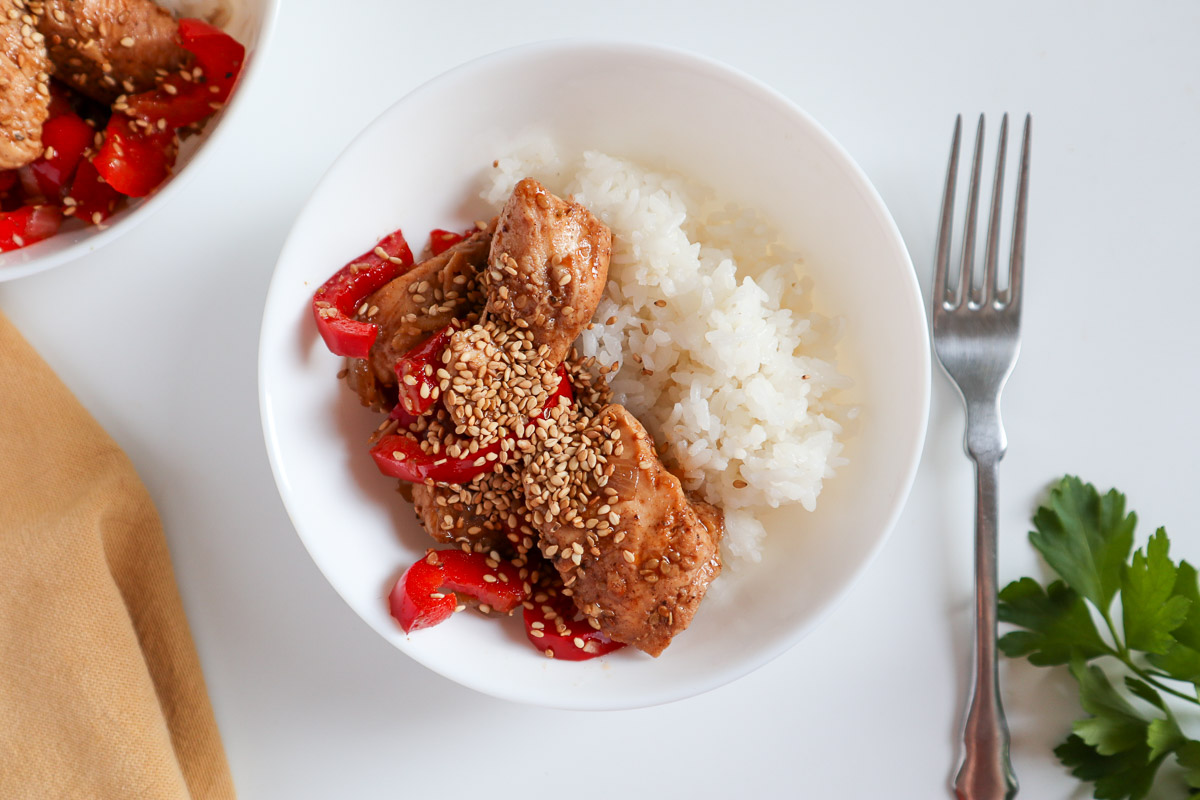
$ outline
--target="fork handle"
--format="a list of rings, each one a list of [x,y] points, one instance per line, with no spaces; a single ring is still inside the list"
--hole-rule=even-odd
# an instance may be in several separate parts
[[[954,784],[958,800],[1010,800],[1017,793],[1017,783],[1011,764],[1009,750],[1010,739],[998,688],[996,636],[997,632],[997,469],[1003,447],[988,453],[972,453],[976,474],[975,601],[972,695],[964,729],[964,758]]]

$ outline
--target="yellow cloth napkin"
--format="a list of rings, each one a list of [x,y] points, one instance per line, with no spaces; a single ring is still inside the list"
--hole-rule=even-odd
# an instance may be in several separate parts
[[[7,320],[0,314],[0,799],[221,800],[234,797],[232,782],[179,596],[158,515],[129,460]]]

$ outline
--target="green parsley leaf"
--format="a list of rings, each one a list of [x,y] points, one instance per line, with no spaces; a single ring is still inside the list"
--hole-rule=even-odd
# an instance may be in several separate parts
[[[1193,800],[1200,800],[1200,742],[1187,738],[1167,700],[1200,704],[1200,575],[1188,561],[1171,562],[1167,532],[1159,528],[1141,549],[1132,550],[1136,515],[1125,511],[1125,497],[1113,489],[1104,495],[1075,477],[1066,477],[1053,488],[1045,504],[1036,511],[1030,541],[1060,578],[1045,587],[1030,577],[1006,585],[998,599],[998,618],[1019,628],[1004,634],[998,642],[1005,655],[1025,657],[1037,666],[1067,664],[1078,685],[1081,705],[1088,716],[1073,723],[1071,734],[1054,752],[1078,778],[1094,783],[1094,797],[1100,800],[1141,800],[1152,790],[1161,764],[1174,755]],[[1109,681],[1117,669],[1123,670],[1123,692]],[[1114,618],[1114,601],[1120,595],[1120,620]],[[1104,659],[1108,672],[1090,662]],[[1095,614],[1105,625],[1102,637]]]
[[[1124,572],[1121,590],[1125,639],[1127,647],[1155,654],[1163,654],[1176,642],[1170,634],[1185,621],[1191,602],[1189,598],[1175,594],[1176,580],[1176,568],[1169,558],[1169,541],[1165,532],[1160,528],[1150,539],[1144,551],[1140,548],[1134,553],[1132,563]]]
[[[1195,789],[1200,789],[1200,742],[1190,740],[1179,747],[1176,753],[1178,763],[1185,769],[1184,778],[1187,785]]]
[[[1078,736],[1072,734],[1054,750],[1057,757],[1079,779],[1095,783],[1094,797],[1098,800],[1140,800],[1146,796],[1152,786],[1161,761],[1151,761],[1147,758],[1149,748],[1126,751],[1116,756],[1103,756]]]
[[[1033,578],[1025,578],[1007,585],[999,594],[998,619],[1027,629],[1010,632],[1001,637],[998,644],[1002,652],[1009,657],[1027,656],[1035,666],[1048,666],[1068,663],[1074,658],[1090,659],[1110,651],[1098,633],[1083,599],[1061,581],[1054,581],[1045,591]]]
[[[1088,667],[1078,660],[1071,663],[1070,669],[1079,684],[1081,705],[1092,717],[1076,721],[1072,726],[1074,733],[1094,748],[1100,755],[1111,756],[1127,751],[1146,747],[1148,723],[1142,715],[1114,689],[1102,670],[1094,666]]]
[[[1090,601],[1102,612],[1106,613],[1121,585],[1122,574],[1132,546],[1136,515],[1124,513],[1125,497],[1114,490],[1101,497],[1091,485],[1084,485],[1077,477],[1066,477],[1050,492],[1049,505],[1040,507],[1034,517],[1035,531],[1030,533],[1030,540],[1046,561],[1074,590]]]
[[[1170,646],[1164,654],[1148,654],[1147,659],[1149,663],[1168,675],[1175,679],[1196,684],[1200,683],[1200,652],[1189,647],[1176,643]]]
[[[1172,632],[1173,637],[1181,644],[1195,651],[1200,651],[1200,584],[1196,568],[1186,561],[1181,561],[1176,571],[1176,579],[1173,596],[1182,597],[1189,600],[1188,612],[1182,624]]]
[[[1168,754],[1175,751],[1187,741],[1175,720],[1170,717],[1153,719],[1147,726],[1146,742],[1150,749],[1149,758],[1153,760],[1160,760]]]

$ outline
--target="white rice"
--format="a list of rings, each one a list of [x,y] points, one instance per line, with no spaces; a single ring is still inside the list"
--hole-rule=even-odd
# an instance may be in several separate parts
[[[628,406],[655,438],[660,455],[689,489],[725,510],[725,554],[759,561],[765,529],[756,516],[762,510],[795,503],[813,511],[823,483],[843,461],[841,438],[846,411],[835,403],[836,390],[850,384],[833,366],[839,324],[812,312],[801,260],[777,241],[775,233],[757,212],[716,203],[710,192],[678,176],[649,171],[633,163],[596,152],[565,160],[548,142],[539,142],[498,161],[483,198],[498,210],[519,179],[533,176],[559,195],[572,195],[612,228],[614,244],[607,289],[594,317],[594,329],[583,334],[578,347],[601,364],[622,364],[611,381],[616,401]]]

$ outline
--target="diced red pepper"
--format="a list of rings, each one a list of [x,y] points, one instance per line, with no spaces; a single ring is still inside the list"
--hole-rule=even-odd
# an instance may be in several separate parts
[[[419,417],[412,414],[405,409],[402,403],[397,402],[390,413],[388,418],[399,421],[399,428],[405,430],[411,430]]]
[[[197,65],[203,70],[205,82],[209,88],[210,100],[223,104],[228,98],[241,70],[245,54],[245,47],[223,31],[201,20],[186,18],[179,21],[179,32],[181,44],[184,48],[194,54]]]
[[[178,147],[174,131],[136,126],[128,118],[118,115],[111,119],[105,130],[105,141],[92,161],[100,175],[118,192],[131,197],[145,197],[167,178],[174,163]]]
[[[412,414],[419,416],[425,413],[436,401],[436,389],[439,383],[436,376],[436,370],[442,366],[441,358],[457,326],[452,324],[442,329],[408,352],[397,361],[395,368],[398,381],[398,390],[399,402]]]
[[[547,655],[560,660],[578,661],[591,659],[622,648],[624,644],[613,641],[590,625],[586,620],[575,620],[576,609],[568,599],[561,598],[525,609],[523,615],[527,637],[535,648]],[[559,624],[563,626],[560,633]]]
[[[406,633],[415,630],[434,626],[449,618],[457,606],[457,599],[451,594],[439,593],[445,572],[440,564],[430,564],[427,559],[422,559],[407,569],[394,586],[389,596],[390,612]],[[443,595],[433,598],[434,593]]]
[[[350,262],[330,278],[314,293],[312,309],[318,330],[327,346],[334,354],[354,358],[367,358],[378,334],[378,325],[350,318],[365,298],[411,267],[413,263],[412,252],[399,229],[379,241],[375,248]]]
[[[0,251],[8,251],[24,247],[52,236],[57,232],[62,220],[61,210],[57,206],[47,205],[24,206],[16,211],[0,213]]]
[[[86,159],[79,163],[68,195],[69,201],[64,200],[65,207],[77,218],[88,224],[98,224],[109,217],[123,197],[102,179],[93,163]]]
[[[465,240],[469,236],[471,232],[463,234],[441,229],[434,229],[430,235],[430,248],[432,255],[438,255],[458,243]]]
[[[43,155],[31,163],[20,168],[20,174],[27,197],[38,196],[54,201],[58,200],[70,184],[76,169],[86,149],[92,142],[95,131],[81,118],[72,112],[68,111],[50,119],[44,124],[42,137],[45,148]]]
[[[468,482],[478,475],[493,470],[501,451],[501,444],[499,440],[477,452],[468,458],[452,458],[443,454],[433,454],[424,452],[416,440],[409,436],[401,434],[392,434],[381,438],[369,451],[381,473],[388,476],[415,483],[423,483],[427,478],[439,482],[460,484]]]
[[[437,555],[445,570],[442,586],[457,592],[462,592],[489,606],[493,610],[505,613],[512,611],[526,599],[523,583],[516,568],[510,563],[503,561],[494,561],[488,556],[481,553],[468,553],[461,550],[440,550]]]
[[[187,80],[177,73],[165,77],[158,88],[130,96],[122,110],[128,116],[138,118],[157,126],[159,120],[163,120],[168,128],[181,128],[204,120],[215,112],[212,103],[216,102],[213,95],[205,84]]]
[[[458,603],[455,592],[466,594],[494,610],[506,613],[513,610],[527,598],[517,569],[507,562],[495,562],[482,553],[467,553],[460,550],[428,550],[426,556],[409,568],[397,582],[389,596],[390,613],[406,632],[439,624],[452,614]]]

